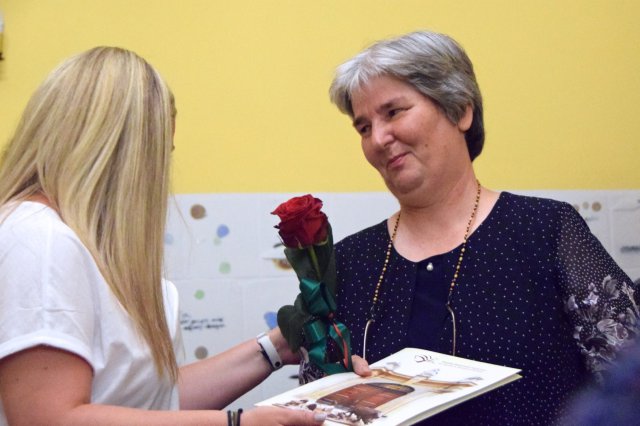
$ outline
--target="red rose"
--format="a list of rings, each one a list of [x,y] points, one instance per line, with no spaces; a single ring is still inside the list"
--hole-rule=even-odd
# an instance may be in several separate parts
[[[295,197],[277,207],[271,214],[278,215],[281,221],[276,227],[285,246],[292,248],[301,248],[321,243],[327,239],[327,233],[328,221],[327,217],[321,210],[323,204],[321,200],[309,194],[299,197]]]

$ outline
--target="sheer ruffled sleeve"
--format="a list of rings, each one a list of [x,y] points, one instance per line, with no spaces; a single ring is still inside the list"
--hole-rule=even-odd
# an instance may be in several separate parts
[[[300,385],[306,384],[312,382],[321,378],[326,375],[322,370],[313,364],[309,362],[308,357],[303,357],[306,359],[302,359],[299,366],[299,374],[298,376]]]
[[[639,313],[634,284],[615,262],[597,239],[590,231],[586,223],[578,213],[568,204],[563,204],[560,213],[558,239],[557,243],[559,284],[568,317],[573,330],[573,336],[585,360],[586,366],[599,381],[603,371],[607,370],[621,348],[627,346],[638,333],[638,319]]]

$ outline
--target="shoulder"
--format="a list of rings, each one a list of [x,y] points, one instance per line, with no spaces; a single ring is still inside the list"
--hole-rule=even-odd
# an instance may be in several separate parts
[[[37,238],[54,232],[62,234],[73,234],[70,228],[62,221],[57,213],[51,208],[39,203],[26,201],[18,204],[11,204],[4,206],[0,209],[0,234],[3,238],[20,237],[33,237]]]
[[[83,278],[101,276],[92,256],[75,233],[60,218],[54,210],[39,203],[24,202],[10,208],[8,214],[3,216],[3,220],[0,224],[0,267],[3,274],[10,274],[14,280],[21,282],[33,281],[38,282],[59,280],[59,283],[65,283],[69,280],[73,281]]]
[[[565,218],[569,217],[575,220],[582,221],[581,217],[573,207],[567,202],[547,198],[514,194],[509,192],[502,192],[496,206],[496,210],[499,215],[505,215],[525,223],[529,223],[533,225],[541,225],[558,224]]]
[[[574,210],[572,206],[565,202],[548,198],[515,194],[506,191],[501,193],[499,203],[513,210],[525,213],[558,212],[570,208]]]
[[[0,237],[7,239],[21,237],[37,237],[47,233],[52,223],[61,220],[57,216],[54,210],[42,204],[33,202],[8,203],[0,209]]]
[[[54,210],[39,203],[29,202],[23,202],[14,206],[8,206],[8,214],[2,216],[2,222],[0,222],[0,253],[5,255],[14,254],[24,255],[31,258],[42,258],[51,256],[61,259],[77,256],[86,257],[88,252],[77,236],[60,218]]]
[[[386,219],[375,225],[366,228],[346,237],[336,244],[336,251],[341,252],[350,251],[355,249],[360,250],[369,246],[376,246],[381,243],[386,243],[388,240],[387,221]]]
[[[0,224],[0,321],[3,325],[0,329],[0,357],[39,344],[46,344],[75,353],[91,361],[91,341],[97,314],[96,289],[101,288],[102,281],[100,273],[92,257],[70,228],[65,225],[55,211],[41,204],[26,202],[15,206]]]

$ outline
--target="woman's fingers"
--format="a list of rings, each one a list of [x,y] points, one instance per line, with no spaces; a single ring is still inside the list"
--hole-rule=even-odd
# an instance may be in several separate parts
[[[322,424],[326,418],[326,414],[313,412],[308,410],[298,410],[264,406],[248,411],[242,415],[242,420],[241,422],[243,426],[318,426]]]
[[[359,375],[364,377],[369,376],[372,374],[371,370],[367,361],[361,357],[357,355],[352,355],[352,363],[354,368],[354,372]]]
[[[326,418],[326,414],[322,413],[318,413],[301,411],[289,410],[296,414],[295,418],[292,418],[290,423],[284,423],[284,425],[291,426],[317,426],[322,424]]]

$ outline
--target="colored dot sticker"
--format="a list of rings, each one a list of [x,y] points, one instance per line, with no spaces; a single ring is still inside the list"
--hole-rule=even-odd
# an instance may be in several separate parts
[[[228,235],[230,231],[228,226],[223,224],[218,226],[217,231],[216,233],[219,238],[223,238],[227,236]]]
[[[228,274],[231,270],[231,266],[229,262],[221,262],[219,266],[219,272],[223,274]]]
[[[195,298],[199,300],[203,299],[205,295],[204,291],[202,290],[197,290],[194,295]]]
[[[600,211],[602,207],[602,205],[601,203],[596,201],[592,203],[592,210],[598,212],[596,211]]]
[[[191,207],[190,212],[191,216],[195,219],[201,219],[205,217],[206,215],[206,211],[205,207],[199,204],[195,204]]]
[[[205,347],[201,346],[196,348],[194,354],[197,359],[205,359],[208,355],[208,351]]]
[[[274,329],[277,325],[277,313],[275,312],[269,311],[264,314],[263,317],[269,329]]]

